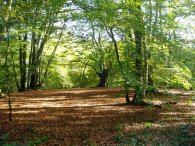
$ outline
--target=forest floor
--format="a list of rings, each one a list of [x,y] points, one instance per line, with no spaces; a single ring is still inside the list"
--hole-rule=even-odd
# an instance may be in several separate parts
[[[87,88],[83,89],[55,90],[44,90],[32,91],[14,94],[12,98],[12,122],[8,121],[9,112],[6,98],[0,99],[0,145],[7,143],[15,144],[18,143],[26,145],[64,146],[69,145],[110,145],[114,146],[119,145],[144,145],[148,146],[153,145],[166,145],[164,146],[184,145],[189,146],[194,144],[195,120],[195,92],[191,91],[184,91],[173,89],[159,90],[165,94],[148,94],[146,100],[160,106],[161,107],[151,106],[134,106],[125,104],[125,100],[123,96],[120,88]],[[134,92],[133,89],[130,93],[130,97],[133,97]]]

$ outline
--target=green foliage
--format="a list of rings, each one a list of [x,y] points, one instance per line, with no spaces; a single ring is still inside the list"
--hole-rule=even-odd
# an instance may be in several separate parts
[[[46,83],[44,89],[58,89],[63,88],[67,86],[69,87],[68,85],[64,83],[63,77],[61,75],[57,70],[53,69],[51,69],[50,71],[49,69],[48,79],[47,77]]]
[[[97,86],[98,82],[97,74],[92,69],[88,67],[87,67],[84,72],[83,65],[84,64],[80,64],[76,63],[78,64],[74,64],[74,66],[69,69],[68,74],[70,81],[69,79],[69,83],[71,83],[72,87],[93,87]],[[77,68],[74,67],[78,66],[77,67]]]
[[[0,136],[0,145],[5,145],[7,140],[8,140],[9,136],[9,133],[7,133]]]
[[[113,137],[114,142],[118,143],[122,143],[123,139],[124,136],[122,131],[123,129],[123,124],[119,123],[117,123],[115,127],[115,135]]]
[[[190,73],[189,69],[185,70],[179,67],[171,68],[162,67],[158,66],[157,69],[157,70],[154,75],[154,78],[156,82],[156,84],[160,85],[164,85],[163,84],[169,87],[178,87],[182,88],[182,87],[186,89],[190,89],[192,86],[189,81],[191,78],[191,71]],[[162,73],[163,71],[163,75]]]
[[[48,137],[46,136],[42,136],[42,137],[29,141],[28,144],[30,146],[37,146],[41,144],[42,144],[48,140]]]
[[[7,2],[1,2],[2,8],[0,12],[0,88],[5,89],[7,84],[14,85],[13,89],[17,90],[16,83],[20,83],[21,68],[21,64],[19,55],[21,46],[27,46],[21,50],[26,52],[26,61],[27,65],[25,68],[25,72],[36,70],[38,75],[37,83],[44,80],[44,73],[47,69],[48,61],[59,37],[62,29],[63,34],[53,58],[53,64],[48,66],[49,71],[44,88],[49,89],[60,88],[97,86],[99,80],[98,76],[105,68],[109,68],[109,64],[112,64],[107,81],[108,86],[120,86],[124,84],[124,79],[130,87],[144,86],[141,80],[137,78],[137,68],[135,63],[136,59],[142,60],[140,71],[143,77],[144,73],[144,61],[148,63],[153,69],[149,72],[156,87],[175,87],[188,89],[195,88],[194,61],[195,52],[194,51],[194,38],[187,32],[183,31],[187,29],[194,33],[194,28],[191,23],[193,19],[193,10],[192,1],[158,1],[148,2],[139,0],[135,1],[127,0],[128,1],[106,0],[90,1],[86,0],[64,1],[22,1],[18,1],[12,1],[10,9],[6,6]],[[8,81],[6,79],[5,62],[6,50],[7,52],[7,64],[10,75]],[[142,36],[142,42],[136,42],[135,32],[138,31]],[[121,65],[117,63],[115,45],[117,45]],[[110,38],[109,29],[112,28],[116,44],[113,44],[113,38]],[[156,90],[154,86],[149,86],[145,89],[150,92]],[[142,44],[140,55],[136,50],[138,44]],[[8,34],[5,29],[9,29],[9,51],[7,50]],[[179,21],[184,21],[190,19],[188,26]],[[32,55],[33,53],[36,61],[32,63]],[[36,50],[32,52],[33,44]],[[63,69],[67,71],[62,75]],[[27,39],[23,39],[26,33]],[[77,64],[71,64],[75,60]],[[43,46],[43,51],[40,47]],[[144,55],[149,57],[144,58]],[[64,65],[59,64],[64,62]],[[190,36],[190,38],[184,36]]]
[[[190,97],[187,102],[187,105],[191,106],[192,104],[195,100],[195,95],[194,95]]]
[[[151,93],[149,92],[156,93],[158,91],[157,87],[154,85],[148,85],[146,89],[146,92],[148,92]]]
[[[145,127],[142,131],[141,133],[132,133],[132,132],[125,134],[123,134],[123,130],[120,125],[117,126],[115,136],[114,134],[113,140],[116,144],[121,145],[144,146],[149,144],[150,145],[159,146],[159,145],[163,146],[167,145],[178,146],[188,146],[193,145],[194,138],[194,134],[190,131],[191,127],[191,124],[184,124],[186,125],[181,124],[176,130],[177,131],[173,131],[170,129],[152,129],[152,123],[148,122],[144,122],[146,123],[143,123]],[[160,136],[159,139],[155,140],[154,138],[158,132],[162,137],[162,140]],[[169,141],[164,141],[163,139],[165,138]]]
[[[138,145],[142,146],[143,145],[140,141],[136,134],[132,133],[127,134],[129,135],[124,135],[123,132],[124,124],[118,123],[117,125],[116,123],[115,130],[115,135],[113,136],[113,140],[116,144],[123,145],[130,145],[134,146]]]
[[[152,125],[152,123],[150,122],[145,122],[143,123],[145,127],[150,128]]]
[[[7,141],[9,138],[9,134],[7,133],[5,134],[0,136],[0,145],[3,146],[37,146],[41,144],[42,144],[48,140],[48,137],[46,136],[39,137],[33,140],[31,140],[27,142],[24,144],[16,143],[8,144]]]
[[[174,145],[177,146],[175,145],[184,146],[188,146],[193,145],[193,142],[195,139],[194,137],[195,135],[190,132],[191,125],[185,125],[181,124],[178,131],[178,134],[176,135],[175,136],[170,142],[170,144]]]
[[[122,146],[123,145],[130,145],[134,146],[138,145],[142,146],[143,144],[140,143],[140,141],[136,135],[136,134],[131,133],[128,135],[124,135],[122,132],[122,131],[120,124],[118,128],[116,128],[116,132],[114,136],[113,137],[113,141],[117,144]]]

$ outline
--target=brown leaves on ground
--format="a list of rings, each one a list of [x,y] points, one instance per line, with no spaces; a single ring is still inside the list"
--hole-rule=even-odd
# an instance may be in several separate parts
[[[142,133],[143,129],[147,127],[147,123],[152,123],[152,127],[156,131],[158,136],[161,137],[156,130],[159,129],[169,129],[174,127],[181,123],[193,123],[195,115],[194,110],[195,105],[192,101],[190,105],[188,105],[189,98],[193,93],[187,94],[186,93],[178,94],[181,98],[177,100],[177,104],[171,105],[166,105],[161,108],[157,108],[150,106],[130,106],[125,103],[125,99],[122,97],[118,97],[121,90],[120,88],[91,88],[87,89],[56,90],[40,91],[33,91],[20,93],[13,95],[12,101],[13,115],[12,114],[13,122],[8,122],[8,116],[9,112],[8,110],[7,99],[0,99],[0,136],[6,133],[9,133],[10,137],[8,141],[10,143],[16,142],[20,143],[24,143],[42,136],[47,136],[48,140],[41,145],[86,145],[92,144],[97,145],[115,144],[113,138],[116,134],[116,129],[118,124],[123,124],[122,131],[124,134],[129,132]],[[157,97],[153,95],[147,97],[148,100],[152,98],[154,103],[169,102],[175,99],[169,96],[162,95]],[[130,96],[133,97],[133,91],[131,91]],[[158,137],[155,138],[158,142]]]

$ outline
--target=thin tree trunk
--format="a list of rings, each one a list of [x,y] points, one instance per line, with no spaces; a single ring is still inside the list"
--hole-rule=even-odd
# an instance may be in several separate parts
[[[129,98],[129,93],[128,95],[129,91],[127,83],[127,80],[124,76],[122,62],[121,64],[118,48],[118,46],[114,36],[113,30],[112,29],[114,28],[110,28],[109,31],[107,30],[108,33],[111,38],[114,45],[116,57],[117,59],[117,63],[119,64],[119,68],[121,73],[124,80],[125,94],[125,99],[127,104],[130,104],[131,102]]]
[[[31,73],[31,69],[32,55],[32,44],[31,47],[29,58],[28,71],[27,84],[27,90],[31,89],[30,88],[30,81]]]
[[[149,32],[150,34],[148,38],[148,43],[150,43],[148,44],[153,43],[154,39],[152,38],[155,38],[151,35],[153,35],[155,30],[153,28],[153,31],[151,27],[152,25],[152,15],[153,17],[152,8],[152,2],[153,1],[149,0],[150,8],[149,6],[150,11],[150,15],[149,26],[150,27]],[[148,85],[154,86],[154,80],[152,78],[153,70],[153,66],[150,64],[148,64]],[[156,24],[153,26],[156,26],[158,15],[158,10],[159,4],[156,4],[156,11],[155,20],[154,24]],[[151,59],[151,54],[149,50],[148,53],[148,60]]]
[[[7,87],[7,91],[8,99],[9,113],[9,121],[12,122],[12,107],[11,100],[10,89],[11,88]]]
[[[10,78],[9,70],[8,61],[8,53],[10,45],[9,30],[10,29],[6,28],[7,34],[7,43],[6,54],[5,63],[6,77],[7,90],[8,98],[9,113],[9,121],[12,122],[12,109],[11,105],[10,90],[10,84],[12,83],[9,82]]]
[[[143,91],[144,89],[143,93],[145,97],[145,93],[148,85],[148,55],[146,41],[145,35],[143,35],[143,45],[144,51],[143,49],[144,55],[144,60],[143,75],[143,82],[144,88]]]
[[[53,59],[55,55],[55,53],[59,45],[61,38],[63,34],[63,30],[62,30],[59,36],[58,41],[55,46],[53,52],[52,52],[48,61],[48,63],[46,67],[45,74],[44,72],[43,80],[41,82],[42,85],[46,80],[48,72],[48,70]],[[64,26],[63,27],[64,29]]]
[[[112,40],[113,44],[114,44],[115,52],[117,61],[119,65],[119,68],[122,69],[122,64],[120,60],[119,52],[118,49],[119,51],[117,43],[114,36],[113,29],[111,26],[109,29],[110,32],[107,31]]]
[[[20,91],[20,87],[17,77],[17,75],[15,67],[15,63],[13,54],[11,49],[9,48],[7,49],[9,49],[12,61],[12,66],[14,73],[14,77],[15,81],[18,91]]]

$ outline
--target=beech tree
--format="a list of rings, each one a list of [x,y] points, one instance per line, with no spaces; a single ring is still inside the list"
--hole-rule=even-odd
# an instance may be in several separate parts
[[[157,92],[157,87],[183,87],[189,89],[194,87],[194,65],[193,61],[194,55],[194,38],[188,33],[194,31],[192,18],[194,20],[194,5],[193,0],[186,1],[152,0],[81,0],[65,1],[61,0],[37,1],[25,1],[21,0],[17,1],[8,0],[6,1],[1,1],[0,20],[0,43],[1,45],[0,56],[1,69],[0,76],[2,83],[8,70],[11,82],[18,91],[33,90],[43,86],[48,78],[52,82],[59,74],[63,77],[62,84],[67,84],[74,87],[80,86],[84,87],[94,85],[101,87],[105,87],[107,82],[111,86],[123,86],[125,93],[125,98],[127,103],[140,104],[144,104],[144,97],[147,91]],[[128,91],[131,87],[135,89],[135,96],[131,102],[128,96]],[[64,40],[67,36],[72,38],[65,44]],[[66,61],[65,65],[59,65],[63,59]],[[49,71],[53,71],[53,77],[50,78]],[[63,74],[59,71],[63,68],[64,72],[70,72]],[[56,54],[58,47],[60,50],[58,56]],[[79,77],[79,82],[75,74],[76,72]],[[185,20],[190,22],[184,25]],[[8,68],[5,72],[5,64]],[[56,67],[51,69],[51,65]],[[52,64],[53,59],[56,62]],[[8,45],[8,37],[9,39],[9,48]]]
[[[5,32],[5,27],[8,22],[6,21],[12,21],[8,23],[13,23],[13,25],[9,25],[10,27],[10,33],[13,37],[11,39],[16,42],[15,47],[18,52],[18,56],[20,69],[19,68],[20,79],[18,79],[18,73],[16,65],[18,61],[15,61],[15,56],[12,52],[12,63],[15,76],[15,82],[19,91],[23,91],[27,89],[35,89],[43,83],[43,76],[44,72],[42,66],[43,68],[43,60],[44,62],[43,55],[45,45],[51,37],[51,35],[59,35],[59,39],[62,34],[58,32],[60,29],[64,29],[64,27],[57,26],[57,22],[62,22],[63,24],[65,19],[64,16],[66,15],[62,9],[66,1],[47,1],[49,2],[41,1],[13,1],[15,2],[9,1],[4,2],[6,3],[2,2],[5,6],[6,13],[2,16],[2,20],[5,20],[1,28],[1,40],[3,39]],[[9,13],[13,15],[11,17],[9,20]],[[59,19],[63,14],[63,19],[59,20]],[[56,44],[60,44],[57,41]],[[56,50],[56,47],[53,48]],[[10,8],[12,5],[12,9]],[[18,50],[16,46],[19,48]],[[14,51],[16,50],[11,50]],[[50,60],[48,63],[49,64]]]

